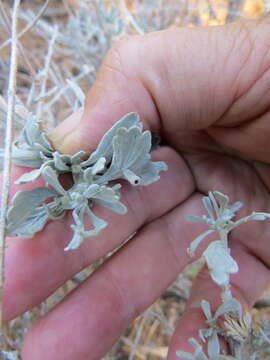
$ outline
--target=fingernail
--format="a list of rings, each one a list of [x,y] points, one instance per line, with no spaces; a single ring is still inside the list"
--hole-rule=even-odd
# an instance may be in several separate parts
[[[74,147],[76,147],[76,140],[73,145],[71,140],[76,138],[76,129],[77,129],[83,114],[83,109],[80,109],[74,113],[67,118],[63,121],[52,131],[48,135],[48,136],[54,147],[58,151],[62,153],[70,153],[70,154],[74,152]]]

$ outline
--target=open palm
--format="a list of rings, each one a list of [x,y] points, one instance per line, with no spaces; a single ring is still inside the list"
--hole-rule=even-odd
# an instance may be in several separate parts
[[[57,128],[52,137],[57,150],[70,153],[83,149],[91,153],[106,130],[125,113],[136,110],[147,128],[161,135],[164,145],[153,153],[153,159],[167,161],[170,170],[161,174],[160,181],[146,188],[123,187],[123,201],[130,210],[123,217],[100,209],[103,218],[111,223],[96,239],[87,239],[78,250],[66,253],[62,250],[70,239],[69,217],[47,224],[44,230],[31,240],[9,239],[6,260],[6,280],[4,304],[5,318],[10,319],[42,301],[74,274],[122,243],[137,230],[137,234],[89,278],[31,329],[26,338],[23,349],[23,359],[78,360],[101,359],[133,319],[143,311],[164,291],[191,260],[186,251],[191,241],[204,229],[203,225],[191,225],[184,220],[187,215],[203,214],[201,197],[210,190],[218,190],[229,195],[232,202],[238,200],[246,204],[239,214],[244,216],[252,211],[270,211],[270,152],[269,148],[270,126],[269,107],[270,61],[269,38],[270,18],[259,21],[242,22],[222,27],[171,30],[129,39],[114,47],[107,56],[94,87],[90,91],[84,113],[75,114]],[[233,294],[249,307],[267,285],[270,272],[269,224],[253,222],[237,229],[229,239],[233,257],[238,261],[240,272],[232,276]],[[203,271],[194,284],[191,299],[172,340],[168,359],[174,359],[176,349],[190,350],[186,339],[196,335],[204,320],[198,305],[203,298],[215,303],[219,291]],[[12,177],[17,178],[23,169],[15,168]],[[205,244],[198,249],[198,257],[204,248]]]

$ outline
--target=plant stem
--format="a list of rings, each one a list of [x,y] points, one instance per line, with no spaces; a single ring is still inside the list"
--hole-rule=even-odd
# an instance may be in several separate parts
[[[17,35],[17,40],[18,40],[22,37],[32,28],[33,28],[44,13],[46,10],[49,4],[50,0],[46,0],[45,4],[43,5],[38,13],[31,22],[27,24],[25,28]],[[11,43],[12,39],[7,39],[0,47],[0,51]]]
[[[41,85],[41,90],[39,96],[39,100],[36,113],[36,118],[37,116],[38,121],[41,120],[41,117],[43,113],[43,105],[44,99],[43,99],[46,93],[47,84],[47,80],[50,67],[50,65],[53,55],[54,46],[58,35],[58,31],[57,27],[56,27],[49,42],[48,48],[48,52],[46,57],[44,67],[40,75],[41,75],[42,80]]]
[[[219,233],[220,239],[227,250],[228,248],[228,231],[224,229],[222,230],[220,230]]]
[[[12,15],[11,50],[9,79],[8,90],[8,99],[7,110],[6,127],[5,138],[4,165],[2,187],[1,207],[0,216],[0,326],[2,326],[2,322],[3,314],[2,310],[3,300],[4,271],[5,240],[6,215],[7,211],[10,182],[11,156],[12,132],[12,124],[14,116],[15,106],[16,79],[17,69],[17,25],[18,13],[20,5],[20,0],[15,0],[14,3]]]

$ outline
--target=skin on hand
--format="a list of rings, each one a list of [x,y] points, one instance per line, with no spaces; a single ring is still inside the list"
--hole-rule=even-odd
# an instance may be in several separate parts
[[[128,39],[112,49],[105,59],[95,84],[89,93],[84,114],[76,114],[60,125],[51,136],[58,151],[73,153],[81,149],[91,152],[111,125],[127,112],[137,111],[146,127],[160,134],[166,145],[153,154],[153,158],[168,162],[169,170],[161,175],[161,180],[147,188],[124,187],[123,200],[130,210],[126,216],[115,215],[99,208],[100,214],[111,223],[97,238],[86,240],[78,250],[66,253],[62,250],[69,240],[69,217],[50,223],[32,240],[9,239],[6,257],[6,280],[4,306],[7,321],[43,300],[74,274],[122,242],[137,229],[137,235],[53,310],[41,319],[27,334],[23,348],[23,360],[55,360],[96,360],[102,358],[132,320],[155,300],[170,284],[191,260],[185,252],[189,244],[204,228],[201,224],[191,225],[184,220],[186,215],[202,214],[201,196],[211,190],[218,190],[229,195],[232,202],[240,199],[245,205],[238,215],[242,216],[253,211],[269,211],[270,169],[269,165],[270,107],[270,54],[269,39],[270,17],[257,21],[244,21],[222,27],[175,29]],[[246,306],[250,306],[266,286],[269,278],[270,250],[268,244],[269,223],[253,223],[237,228],[230,238],[231,253],[241,267],[239,273],[231,277],[232,292]],[[175,350],[191,351],[187,339],[192,336],[197,337],[198,329],[203,327],[203,317],[198,305],[203,298],[218,305],[219,291],[203,271],[194,285],[190,301],[172,340],[168,359],[175,359]],[[24,169],[14,168],[12,178],[17,178]],[[198,257],[204,249],[205,244],[198,251]]]

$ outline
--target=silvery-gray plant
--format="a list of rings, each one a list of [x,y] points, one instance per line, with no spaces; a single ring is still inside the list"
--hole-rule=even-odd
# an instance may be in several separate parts
[[[259,327],[253,327],[251,314],[243,309],[239,301],[233,297],[230,288],[230,275],[238,272],[238,265],[231,255],[228,240],[228,236],[231,231],[237,227],[250,221],[262,221],[270,219],[270,214],[261,212],[254,212],[248,216],[239,219],[235,221],[233,220],[238,210],[242,207],[242,203],[238,202],[229,205],[229,197],[222,193],[214,190],[202,199],[207,215],[199,216],[188,216],[187,220],[194,223],[201,223],[206,224],[211,228],[198,236],[190,245],[187,251],[192,256],[203,240],[209,235],[214,233],[218,233],[218,240],[211,241],[203,253],[203,255],[212,279],[221,289],[221,296],[222,302],[214,314],[212,314],[210,302],[203,300],[201,302],[201,308],[205,317],[206,329],[199,329],[199,336],[203,343],[207,343],[207,355],[200,344],[195,338],[190,338],[189,341],[194,348],[194,353],[189,353],[181,351],[177,351],[177,356],[182,359],[199,360],[249,360],[270,359],[270,331],[269,322],[261,323]],[[221,353],[219,337],[224,339],[228,345],[231,355],[225,355]]]
[[[24,238],[31,238],[44,227],[48,220],[55,220],[64,216],[67,211],[72,211],[74,223],[70,226],[75,234],[65,250],[77,249],[85,239],[96,236],[107,226],[107,222],[95,215],[93,211],[95,204],[99,204],[119,214],[125,214],[127,210],[126,206],[120,201],[121,195],[120,190],[122,185],[116,181],[124,179],[134,186],[146,186],[158,180],[160,171],[167,171],[167,165],[163,162],[152,162],[150,153],[151,149],[151,131],[143,131],[139,116],[135,113],[129,113],[118,121],[102,138],[96,150],[88,156],[85,152],[81,151],[73,155],[61,154],[53,148],[41,126],[33,115],[29,115],[22,133],[22,139],[13,144],[13,163],[17,165],[35,169],[23,174],[20,178],[16,180],[16,184],[23,184],[35,181],[41,177],[45,180],[45,186],[17,192],[8,211],[7,218],[7,235]],[[59,179],[62,174],[70,174],[72,178],[72,185],[66,190]],[[85,222],[88,217],[92,225],[92,229],[87,229]]]
[[[100,65],[102,59],[107,51],[112,45],[115,40],[119,38],[124,31],[124,23],[120,16],[118,8],[112,4],[109,9],[102,1],[95,1],[93,0],[87,3],[82,2],[76,11],[75,14],[70,16],[67,24],[64,28],[58,39],[59,44],[64,44],[66,50],[69,48],[73,56],[75,51],[75,56],[80,59],[85,63],[89,63],[89,58],[96,70]]]

